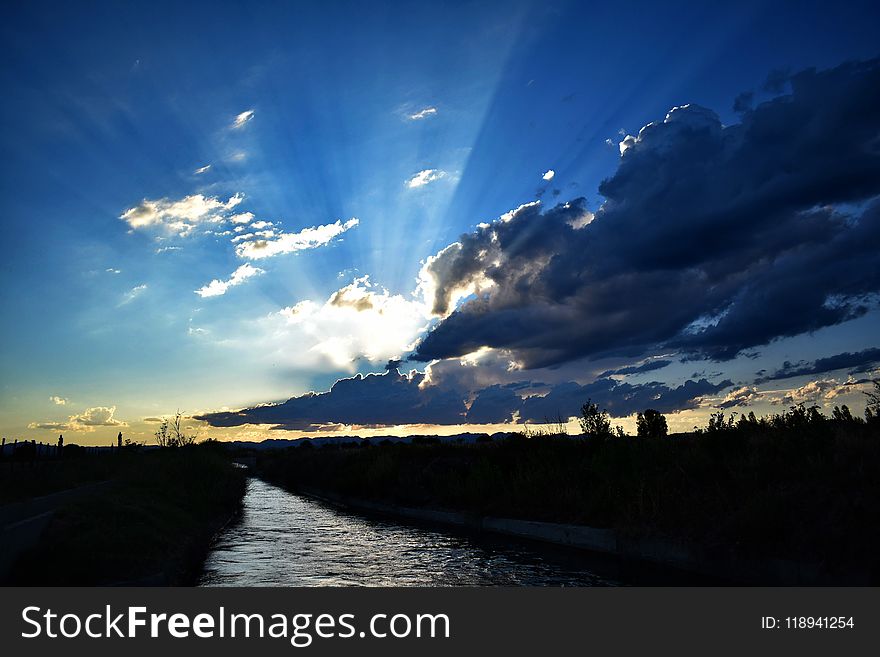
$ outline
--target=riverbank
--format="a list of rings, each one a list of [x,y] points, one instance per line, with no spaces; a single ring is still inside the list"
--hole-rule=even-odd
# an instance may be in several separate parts
[[[522,438],[471,445],[441,444],[394,444],[320,448],[300,447],[258,454],[256,471],[270,482],[364,510],[527,537],[669,565],[710,576],[751,584],[868,584],[877,581],[878,528],[880,524],[880,445],[874,427],[828,425],[800,430],[742,431],[681,435],[655,440],[626,437],[601,442],[568,438]]]
[[[233,466],[222,448],[211,444],[172,449],[125,452],[93,458],[108,459],[99,469],[108,477],[106,485],[84,489],[71,489],[57,504],[24,521],[38,522],[38,531],[30,537],[31,543],[8,565],[5,583],[11,585],[189,585],[195,583],[214,535],[239,510],[246,484],[244,472]],[[94,469],[94,464],[84,460],[83,467]],[[76,463],[67,463],[64,468],[76,469]],[[29,502],[24,502],[21,516]]]

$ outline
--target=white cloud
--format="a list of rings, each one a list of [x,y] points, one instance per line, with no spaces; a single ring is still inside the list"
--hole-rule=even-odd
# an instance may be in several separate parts
[[[265,273],[264,270],[254,267],[249,264],[244,264],[236,269],[227,280],[214,279],[210,283],[195,291],[200,297],[205,298],[223,295],[230,288],[241,284],[250,278]]]
[[[135,286],[124,295],[122,300],[119,304],[120,306],[125,305],[131,302],[141,295],[149,286],[146,284],[140,284],[142,285]]]
[[[421,120],[429,117],[438,113],[436,107],[427,107],[417,112],[412,114],[407,117],[411,120]]]
[[[726,408],[738,406],[747,406],[752,405],[760,400],[762,393],[752,386],[742,386],[731,391],[723,397],[717,405],[719,408]]]
[[[417,300],[391,294],[385,289],[374,286],[365,275],[335,292],[322,304],[307,300],[279,311],[277,315],[285,320],[286,329],[297,334],[296,344],[310,344],[307,350],[322,360],[328,361],[337,367],[350,369],[358,358],[364,358],[374,363],[382,363],[402,355],[413,348],[415,340],[427,328],[428,316],[424,304]]]
[[[550,181],[554,178],[555,174],[555,170],[549,169],[542,175],[542,179],[545,181]]]
[[[238,205],[245,198],[240,194],[235,194],[225,202],[215,197],[207,197],[201,194],[194,194],[175,201],[165,198],[154,200],[144,199],[140,204],[123,212],[120,218],[128,223],[133,230],[150,227],[160,227],[183,236],[187,235],[196,224],[208,220],[222,219],[222,215]]]
[[[199,175],[205,173],[209,170],[210,170],[212,165],[210,164],[198,168],[194,171],[194,175]]]
[[[447,175],[445,171],[434,169],[427,169],[419,172],[410,179],[405,182],[406,186],[411,189],[422,187],[430,183],[445,177]]]
[[[50,396],[48,400],[52,402],[56,405],[66,405],[69,403],[69,399],[58,396]]]
[[[251,224],[251,228],[255,230],[260,230],[271,227],[275,224],[271,222],[261,220]]]
[[[128,426],[126,422],[115,419],[116,406],[109,407],[94,407],[86,409],[83,413],[70,416],[66,422],[33,422],[28,425],[28,429],[37,429],[82,432],[93,432],[95,427],[123,427]]]
[[[242,213],[236,214],[230,217],[230,221],[235,224],[246,224],[251,221],[254,217],[253,213],[249,212]]]
[[[851,378],[843,382],[833,378],[828,378],[811,381],[800,387],[786,391],[783,395],[770,400],[771,404],[777,405],[781,404],[790,405],[804,403],[822,402],[827,403],[842,395],[859,391],[862,386],[855,380]]]
[[[338,219],[335,223],[306,228],[296,233],[280,233],[271,239],[261,239],[244,242],[236,246],[236,253],[239,257],[254,260],[310,249],[325,245],[337,236],[358,225],[359,221],[356,217],[344,222]]]
[[[253,109],[251,109],[242,112],[236,116],[231,126],[234,129],[240,129],[246,124],[253,119],[255,113]]]
[[[120,269],[112,268],[108,268],[105,270],[107,273],[116,274],[120,274],[121,270]]]

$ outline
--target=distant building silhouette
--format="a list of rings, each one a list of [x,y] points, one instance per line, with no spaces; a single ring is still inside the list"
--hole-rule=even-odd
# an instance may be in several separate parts
[[[121,431],[118,433],[117,440],[117,447],[120,448],[122,447],[123,437],[123,435]]]

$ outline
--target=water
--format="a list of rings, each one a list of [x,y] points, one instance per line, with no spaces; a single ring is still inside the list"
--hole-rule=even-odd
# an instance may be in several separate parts
[[[438,530],[358,515],[294,494],[256,478],[250,478],[241,518],[223,531],[208,557],[200,583],[204,586],[411,586],[500,585],[606,586],[618,583],[592,571],[581,554],[532,544]]]

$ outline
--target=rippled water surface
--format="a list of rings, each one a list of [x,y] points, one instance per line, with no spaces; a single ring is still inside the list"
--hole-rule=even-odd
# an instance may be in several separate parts
[[[579,555],[546,550],[539,546],[453,533],[357,515],[293,494],[256,478],[250,478],[241,518],[223,531],[208,558],[200,584],[207,586],[334,586],[549,585],[608,586],[616,583],[590,571]]]

